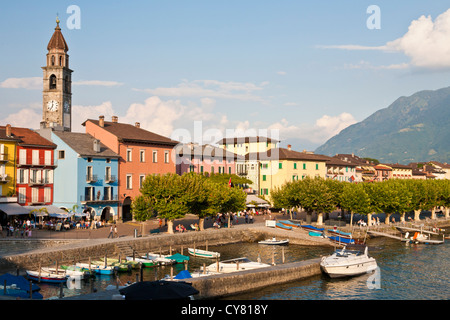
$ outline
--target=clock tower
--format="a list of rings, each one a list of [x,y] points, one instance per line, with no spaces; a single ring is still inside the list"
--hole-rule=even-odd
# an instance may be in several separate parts
[[[59,128],[65,131],[71,131],[71,117],[72,113],[71,96],[71,75],[73,71],[69,67],[69,56],[67,53],[69,49],[67,44],[62,34],[59,25],[60,21],[57,17],[57,25],[47,47],[48,53],[47,52],[46,66],[42,67],[43,71],[43,116],[42,123],[47,127]]]

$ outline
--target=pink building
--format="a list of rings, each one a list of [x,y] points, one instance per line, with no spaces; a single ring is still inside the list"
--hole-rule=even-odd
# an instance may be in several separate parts
[[[195,172],[201,174],[235,174],[236,170],[236,161],[239,156],[233,153],[220,148],[209,145],[200,145],[192,143],[188,144],[180,145],[175,148],[176,152],[176,172],[180,175],[187,172]]]

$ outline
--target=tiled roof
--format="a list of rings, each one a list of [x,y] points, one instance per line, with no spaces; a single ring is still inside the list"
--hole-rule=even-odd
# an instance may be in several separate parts
[[[179,142],[166,137],[146,130],[129,124],[120,123],[116,122],[112,122],[104,121],[104,125],[103,129],[109,132],[114,135],[120,140],[127,142],[147,143],[154,144],[160,144],[174,146],[178,144]],[[87,119],[84,124],[89,121],[98,126],[99,126],[99,120]]]
[[[19,145],[24,146],[43,146],[51,148],[56,148],[56,145],[50,141],[46,139],[33,130],[27,128],[11,127],[11,137],[17,140]],[[0,136],[6,136],[6,126],[0,126]]]
[[[294,160],[315,161],[323,161],[325,162],[329,160],[329,157],[317,154],[308,153],[295,151],[284,148],[273,148],[275,149],[270,149],[266,152],[253,153],[249,153],[245,155],[245,160]]]
[[[59,26],[59,21],[57,21],[57,25],[53,34],[48,44],[47,48],[50,52],[50,49],[60,49],[65,51],[66,53],[69,49],[69,48],[61,32],[61,28]]]
[[[64,131],[52,131],[71,148],[81,156],[88,157],[114,158],[119,158],[120,156],[100,142],[100,151],[96,152],[94,149],[94,140],[97,140],[92,136],[85,133],[70,132]]]
[[[229,144],[241,143],[258,142],[271,142],[276,143],[280,141],[278,140],[266,137],[259,136],[255,136],[253,137],[236,137],[224,138],[218,142],[216,143],[220,145]]]

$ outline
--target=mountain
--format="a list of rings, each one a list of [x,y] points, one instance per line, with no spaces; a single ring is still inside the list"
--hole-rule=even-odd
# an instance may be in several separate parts
[[[368,157],[377,159],[383,163],[394,163],[407,164],[411,162],[434,161],[450,163],[450,87],[434,90],[427,90],[418,92],[408,97],[400,97],[389,106],[374,113],[364,120],[348,127],[316,149],[315,153],[333,156],[339,153],[354,154],[360,157]]]

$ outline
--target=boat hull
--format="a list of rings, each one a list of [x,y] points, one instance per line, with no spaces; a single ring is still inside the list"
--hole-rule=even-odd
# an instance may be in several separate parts
[[[331,265],[325,266],[321,265],[322,271],[332,278],[351,277],[373,272],[377,269],[377,264],[375,260],[368,260],[370,261],[363,262],[347,265]]]
[[[188,249],[189,254],[190,254],[194,256],[208,258],[219,258],[221,253],[209,251],[199,249],[189,248]]]
[[[282,229],[285,230],[292,230],[292,226],[287,226],[281,223],[276,223],[276,228]]]
[[[289,243],[289,239],[280,240],[266,239],[268,240],[263,240],[258,242],[259,244],[272,245],[285,245]]]
[[[35,281],[41,282],[54,283],[63,283],[67,282],[67,276],[63,275],[54,275],[42,272],[40,276],[38,271],[26,271],[28,279]]]

